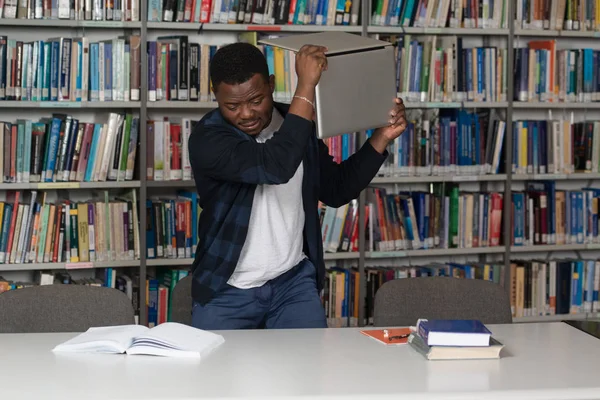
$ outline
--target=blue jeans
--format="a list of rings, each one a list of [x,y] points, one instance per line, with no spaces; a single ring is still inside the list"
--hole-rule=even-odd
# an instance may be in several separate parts
[[[327,324],[324,309],[316,286],[316,268],[309,260],[305,259],[289,271],[259,287],[247,289],[241,289],[228,285],[203,306],[194,301],[192,315],[192,325],[197,328],[207,330],[238,329],[255,329],[259,328],[276,329],[305,328],[326,328]]]

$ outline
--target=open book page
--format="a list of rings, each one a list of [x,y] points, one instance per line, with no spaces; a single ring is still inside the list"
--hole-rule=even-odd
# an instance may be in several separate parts
[[[126,350],[127,354],[142,354],[175,357],[203,357],[207,355],[224,342],[224,338],[220,335],[188,326],[183,324],[168,322],[156,326],[143,334],[135,338],[131,346]]]
[[[129,348],[135,337],[140,335],[149,330],[148,327],[141,325],[121,325],[119,326],[97,327],[88,328],[90,329],[65,342],[56,346],[52,351],[59,352],[86,352],[109,353],[124,353]]]

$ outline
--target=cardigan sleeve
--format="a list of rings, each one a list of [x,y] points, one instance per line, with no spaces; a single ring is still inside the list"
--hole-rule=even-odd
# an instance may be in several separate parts
[[[333,158],[329,153],[327,146],[319,139],[320,177],[320,187],[319,200],[332,207],[339,207],[358,197],[361,191],[368,186],[379,170],[381,166],[388,156],[387,150],[382,154],[376,151],[368,141],[354,154],[340,164],[336,163]]]

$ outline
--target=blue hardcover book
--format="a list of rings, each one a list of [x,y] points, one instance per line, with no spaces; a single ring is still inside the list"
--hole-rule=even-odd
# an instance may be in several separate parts
[[[51,43],[50,70],[50,101],[57,101],[58,99],[59,84],[60,66],[60,43],[56,40],[52,40]]]
[[[417,331],[420,336],[428,346],[475,346],[482,347],[490,345],[491,332],[485,326],[481,321],[475,320],[419,320],[417,324]]]

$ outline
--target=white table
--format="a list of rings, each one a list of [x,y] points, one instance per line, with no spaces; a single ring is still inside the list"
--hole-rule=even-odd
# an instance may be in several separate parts
[[[52,353],[51,348],[75,334],[0,334],[0,398],[9,400],[24,399],[59,399],[63,400],[108,399],[115,400],[152,399],[168,400],[191,399],[355,399],[368,400],[391,399],[451,399],[455,400],[518,399],[600,399],[600,340],[561,323],[489,325],[495,337],[506,344],[502,359],[479,361],[428,361],[407,346],[397,347],[385,346],[361,334],[358,329],[293,330],[281,331],[223,331],[226,342],[205,360],[198,361],[142,356],[63,354]]]

